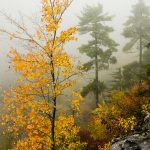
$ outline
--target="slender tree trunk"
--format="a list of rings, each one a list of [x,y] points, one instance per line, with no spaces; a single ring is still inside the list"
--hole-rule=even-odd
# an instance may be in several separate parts
[[[139,83],[141,83],[141,80],[142,80],[142,50],[143,50],[143,45],[142,45],[142,36],[140,35],[140,52],[139,52],[139,67],[141,68],[139,69]],[[140,33],[141,34],[141,33]]]
[[[51,149],[54,150],[55,150],[55,128],[56,114],[56,107],[57,97],[58,96],[54,95],[53,102],[53,108],[51,122],[51,132],[52,136],[51,134],[52,142],[52,144]],[[56,79],[55,81],[55,70],[53,61],[52,57],[53,59],[53,53],[51,53],[51,60],[52,72],[51,70],[52,83],[55,83]],[[52,46],[54,46],[56,38],[57,31],[54,31],[54,36],[53,40],[54,38]],[[56,87],[55,86],[54,84],[54,89],[53,89],[54,91]]]
[[[96,49],[95,56],[95,80],[96,84],[95,82],[96,89],[95,94],[96,92],[95,98],[96,96],[96,107],[98,107],[99,99],[99,89],[98,84],[99,78],[99,74],[98,70],[99,72],[98,65],[98,57],[97,50],[98,52],[97,42],[98,44],[97,39],[97,35],[96,28],[97,30],[97,25],[95,22],[95,51]]]
[[[98,69],[98,57],[96,53],[95,60],[95,80],[96,84],[95,82],[96,88],[96,92],[95,90],[96,96],[95,94],[96,98],[96,108],[98,106],[99,100],[99,95],[98,82],[99,81],[98,74],[99,76]]]
[[[55,127],[56,113],[56,105],[57,99],[56,94],[53,99],[53,108],[51,122],[51,132],[52,136],[51,134],[52,142],[51,149],[54,150],[55,150]],[[53,71],[51,72],[52,78],[53,83],[55,83],[55,79],[54,68],[53,61],[52,63]],[[55,90],[55,85],[54,88],[53,90]]]
[[[142,52],[143,48],[142,37],[142,25],[140,25],[140,35],[139,33],[140,37],[140,41],[139,42],[140,46],[139,59],[139,68],[140,66],[139,71],[139,83],[141,83],[142,77]],[[143,13],[141,7],[140,9],[140,15],[142,19]]]
[[[55,150],[55,126],[56,112],[56,96],[53,101],[53,106],[54,104],[53,108],[54,106],[52,114],[52,118],[51,125],[52,123],[51,128],[52,140],[52,144],[51,149],[54,150]]]
[[[52,141],[51,150],[55,150],[55,127],[56,113],[56,107],[57,97],[54,92],[53,103],[52,117],[51,120],[51,137]],[[51,63],[53,70],[52,68],[51,75],[52,79],[52,83],[55,83],[55,70],[54,65],[52,60],[51,59]],[[56,88],[54,84],[53,90],[56,90],[54,89]],[[51,54],[51,58],[53,58],[53,54]]]

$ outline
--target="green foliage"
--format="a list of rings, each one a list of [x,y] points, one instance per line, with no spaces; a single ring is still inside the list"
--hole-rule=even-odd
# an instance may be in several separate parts
[[[117,69],[112,75],[113,79],[111,82],[112,82],[111,87],[111,89],[120,90],[126,90],[130,88],[134,85],[139,83],[139,78],[140,76],[142,80],[147,80],[149,75],[148,75],[147,71],[148,72],[149,65],[147,64],[150,64],[150,49],[146,48],[143,54],[143,64],[141,69],[140,66],[138,62],[136,61],[133,62],[126,65],[121,68]]]
[[[135,84],[139,83],[139,63],[137,62],[133,62],[129,64],[124,66],[123,68],[120,68],[112,74],[113,80],[110,82],[112,82],[111,87],[111,89],[116,90],[126,90],[130,88]],[[145,73],[144,67],[142,70],[143,70],[142,74],[146,74]]]
[[[112,54],[117,51],[116,46],[117,46],[116,42],[109,37],[109,35],[113,30],[113,28],[106,26],[105,22],[113,20],[112,19],[112,17],[107,15],[103,13],[103,10],[102,5],[98,4],[97,6],[86,6],[83,11],[81,16],[79,18],[79,30],[81,34],[84,34],[89,33],[91,37],[91,41],[90,39],[87,44],[85,44],[80,47],[79,48],[80,53],[85,53],[88,57],[92,58],[90,59],[92,60],[85,64],[86,68],[88,68],[88,70],[90,70],[94,68],[95,58],[97,55],[98,57],[99,70],[105,69],[109,67],[109,64],[113,64],[116,63],[116,59]]]
[[[139,78],[140,74],[139,75],[140,69],[139,63],[135,61],[136,62],[133,62],[129,64],[124,66],[123,69],[123,74],[125,82],[125,87],[130,88],[134,85],[138,83],[139,82]],[[143,68],[141,73],[144,74],[145,72]]]
[[[145,66],[147,70],[147,76],[150,77],[150,64],[149,64]]]
[[[86,94],[89,94],[91,92],[95,93],[97,84],[95,79],[94,81],[88,84],[87,86],[83,87],[83,89],[81,93],[81,95],[84,97],[88,95]],[[99,94],[103,93],[106,88],[105,84],[103,83],[105,82],[100,82],[99,80],[98,85],[99,92],[98,90]]]
[[[129,17],[125,24],[124,23],[125,27],[123,33],[124,37],[128,38],[129,40],[129,42],[125,45],[123,49],[125,52],[132,51],[134,46],[138,46],[137,48],[139,51],[139,69],[138,67],[139,77],[138,82],[141,82],[142,80],[142,75],[143,71],[142,67],[143,63],[146,63],[143,60],[143,51],[146,45],[148,48],[149,46],[147,43],[149,42],[150,34],[149,25],[150,27],[150,9],[148,5],[147,7],[144,1],[145,0],[139,0],[137,4],[135,4],[132,8],[132,12],[131,10],[132,15],[130,16]],[[149,61],[147,56],[145,55],[147,61],[148,60]],[[147,52],[144,54],[146,54],[149,51],[145,51]]]
[[[132,50],[133,46],[138,43],[141,38],[142,40],[142,49],[144,45],[148,43],[147,42],[150,36],[149,37],[150,33],[149,27],[150,25],[150,11],[149,7],[145,5],[144,0],[139,0],[137,4],[132,7],[132,11],[131,12],[132,14],[128,19],[124,25],[125,25],[124,32],[123,30],[123,35],[127,38],[131,39],[130,40],[125,46],[123,50],[126,51]]]
[[[150,48],[148,48],[144,51],[143,56],[143,64],[150,64]]]
[[[150,88],[150,44],[149,42],[146,46],[147,48],[143,55],[143,61],[145,65],[146,73],[146,75],[147,79],[146,77],[147,82],[149,85],[149,90]]]
[[[148,44],[147,43],[145,47],[150,48],[150,41]]]
[[[83,88],[82,95],[85,96],[91,91],[93,91],[95,95],[96,99],[96,103],[98,103],[99,99],[99,95],[103,90],[104,86],[99,81],[99,71],[104,69],[108,69],[110,64],[115,64],[117,61],[115,57],[113,56],[113,52],[116,52],[117,50],[116,48],[118,45],[115,41],[110,38],[110,33],[113,32],[113,28],[109,26],[108,26],[104,23],[111,21],[113,16],[109,16],[103,13],[103,9],[102,5],[98,4],[95,6],[91,6],[87,5],[84,9],[82,13],[79,17],[79,30],[80,34],[86,34],[90,35],[90,39],[87,43],[80,46],[79,49],[80,53],[85,54],[91,59],[87,62],[88,63],[83,64],[83,68],[85,71],[89,71],[95,69],[95,80],[91,83],[90,83],[85,87]]]
[[[124,85],[125,83],[124,82],[122,69],[120,68],[119,68],[115,71],[114,71],[112,75],[113,79],[111,82],[112,82],[111,85],[111,89],[120,90],[120,91],[124,89]]]
[[[95,29],[91,28],[96,24],[94,23],[99,23],[98,25],[104,29],[104,28],[110,31],[112,31],[112,28],[104,26],[101,22],[107,21],[111,21],[112,17],[111,16],[107,16],[104,14],[103,13],[103,8],[101,4],[97,4],[96,6],[91,6],[87,5],[84,9],[81,16],[79,16],[80,23],[79,21],[80,28],[79,30],[81,34],[83,34],[91,32]]]

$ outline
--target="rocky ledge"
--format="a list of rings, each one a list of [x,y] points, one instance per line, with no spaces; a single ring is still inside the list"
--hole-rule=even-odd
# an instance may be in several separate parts
[[[133,134],[129,135],[116,139],[115,140],[112,144],[110,148],[110,150],[150,150],[150,112],[144,119],[143,123],[140,126],[139,130],[135,131]]]

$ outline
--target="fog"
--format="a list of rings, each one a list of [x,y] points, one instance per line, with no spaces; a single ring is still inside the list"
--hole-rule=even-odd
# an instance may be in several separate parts
[[[70,8],[69,8],[64,16],[63,27],[64,29],[68,27],[73,26],[78,24],[78,20],[77,16],[80,15],[81,12],[85,5],[93,5],[98,3],[102,4],[104,8],[104,12],[106,12],[109,14],[114,16],[113,20],[110,24],[115,30],[112,35],[111,35],[116,42],[121,46],[118,46],[118,51],[115,55],[117,56],[118,60],[118,61],[117,65],[111,66],[110,70],[112,70],[118,66],[120,66],[128,63],[132,60],[138,59],[137,58],[137,53],[133,54],[126,54],[122,52],[122,48],[125,43],[126,40],[121,36],[121,33],[123,29],[123,24],[126,20],[127,18],[130,14],[131,6],[137,2],[137,0],[74,0],[74,1]],[[38,17],[38,15],[40,11],[40,0],[0,0],[0,10],[10,15],[18,20],[19,20],[18,14],[21,12],[24,16]],[[11,44],[2,37],[0,37],[0,86],[4,87],[14,82],[11,70],[8,63],[9,61],[7,58],[7,54],[9,50],[9,47],[11,47]],[[86,36],[82,36],[78,35],[79,39],[78,42],[74,42],[67,45],[66,48],[72,56],[73,55],[79,57],[81,61],[87,58],[79,55],[78,48],[82,43],[86,42],[88,38]],[[1,18],[0,25],[2,27],[6,26],[7,22],[3,17],[0,17]],[[149,0],[145,0],[145,2],[149,5],[150,5],[150,1]]]
[[[102,150],[108,149],[112,141],[123,140],[125,148],[119,143],[119,147],[125,150],[127,145],[144,149],[140,146],[146,146],[150,143],[142,139],[148,139],[149,133],[147,134],[149,126],[142,123],[143,119],[148,123],[146,115],[150,116],[150,30],[150,0],[73,0],[73,3],[67,8],[72,0],[51,0],[41,4],[41,0],[0,0],[0,150],[19,149],[40,149],[47,150],[64,149],[73,150],[78,149],[97,150],[103,148]],[[138,137],[138,142],[125,140],[123,139],[132,133],[141,134],[142,143]],[[10,64],[9,52],[11,47],[18,51],[12,51],[13,60]],[[76,28],[70,28],[75,26],[80,28],[76,34]],[[128,52],[124,53],[125,47]],[[82,65],[81,70],[78,64]],[[147,144],[142,144],[143,140]],[[88,5],[94,7],[85,7]],[[77,39],[74,38],[74,32]]]

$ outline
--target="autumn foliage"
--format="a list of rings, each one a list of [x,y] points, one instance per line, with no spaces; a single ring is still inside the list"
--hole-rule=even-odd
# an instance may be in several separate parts
[[[105,25],[104,21],[110,21],[112,17],[103,14],[102,6],[94,7],[88,6],[79,18],[79,30],[82,34],[91,35],[92,38],[87,45],[80,46],[79,51],[86,54],[91,58],[91,61],[81,66],[77,65],[68,53],[65,46],[69,42],[77,40],[76,35],[78,28],[75,26],[62,30],[63,15],[74,0],[41,0],[41,13],[40,22],[34,24],[34,28],[30,31],[25,24],[17,21],[6,14],[2,13],[5,18],[12,26],[13,31],[0,29],[0,33],[5,33],[10,40],[14,43],[19,41],[21,45],[19,47],[11,46],[8,56],[10,64],[9,69],[12,69],[18,77],[16,85],[3,92],[2,104],[0,106],[0,130],[3,130],[4,137],[7,139],[7,144],[6,149],[19,150],[97,150],[108,150],[112,140],[118,137],[126,135],[138,130],[139,126],[146,114],[150,112],[150,64],[144,68],[142,61],[126,68],[125,75],[120,68],[114,75],[115,79],[113,89],[111,92],[109,86],[105,86],[104,82],[99,81],[99,70],[108,69],[110,64],[116,63],[116,58],[112,55],[116,50],[117,44],[109,37],[109,33],[114,29]],[[85,71],[95,69],[95,79],[86,84],[87,86],[82,85],[77,85],[79,77]],[[134,78],[135,73],[133,70],[134,66],[141,69],[135,69],[138,73],[137,79]],[[131,81],[136,81],[125,87],[123,85],[128,83],[129,77]],[[93,105],[93,97],[95,95],[96,105]],[[142,75],[142,66],[145,74]],[[130,43],[126,48],[133,45]],[[82,104],[83,98],[84,95],[85,100]],[[148,54],[146,58],[148,64]],[[124,76],[128,78],[124,81]],[[80,83],[86,83],[86,80]]]
[[[77,40],[74,35],[77,31],[77,27],[72,27],[64,31],[60,31],[62,16],[71,3],[71,0],[42,0],[42,14],[40,26],[35,28],[35,34],[30,34],[26,28],[11,18],[6,15],[4,16],[17,27],[18,31],[14,32],[2,31],[9,35],[11,40],[15,40],[17,39],[26,44],[26,52],[22,53],[18,50],[11,47],[9,55],[12,67],[20,74],[18,81],[18,86],[11,89],[10,93],[4,92],[3,108],[5,112],[2,116],[2,124],[8,127],[5,133],[13,132],[15,139],[13,145],[12,144],[14,150],[26,149],[39,150],[46,150],[59,149],[66,150],[81,149],[85,146],[80,141],[79,136],[78,138],[79,127],[75,125],[74,117],[79,111],[79,103],[82,99],[79,93],[75,91],[70,92],[70,99],[67,100],[74,113],[71,115],[57,113],[57,100],[60,95],[63,95],[64,90],[71,87],[75,84],[75,80],[70,78],[78,74],[78,70],[74,66],[69,55],[64,50],[64,43],[74,40]]]
[[[143,82],[140,86],[133,86],[130,91],[126,93],[122,91],[116,91],[112,92],[110,101],[106,103],[101,103],[98,108],[96,108],[93,112],[93,116],[90,122],[89,126],[89,130],[91,134],[91,135],[95,140],[99,140],[100,144],[103,148],[104,144],[109,142],[116,137],[124,135],[136,130],[137,126],[144,117],[150,110],[150,98],[144,95],[140,95],[140,91],[148,91],[148,86],[147,84]]]

